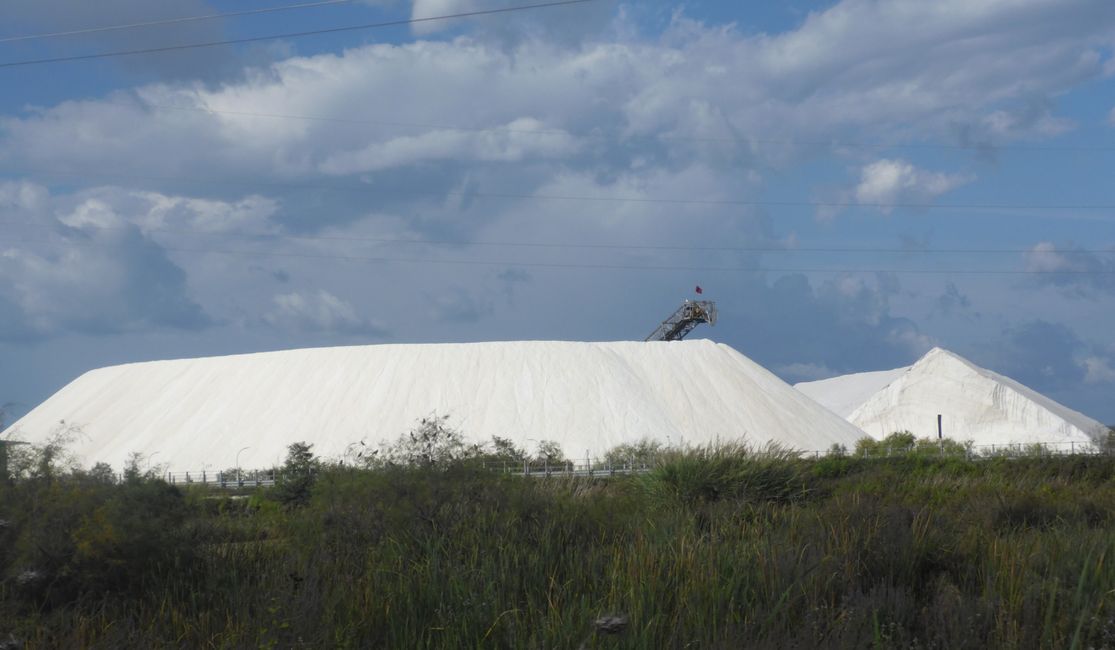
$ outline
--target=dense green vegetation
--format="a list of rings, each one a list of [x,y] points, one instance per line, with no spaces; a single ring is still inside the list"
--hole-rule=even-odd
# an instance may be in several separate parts
[[[806,461],[775,449],[756,451],[735,447],[657,453],[653,472],[609,479],[528,478],[487,472],[455,456],[435,453],[421,436],[412,439],[406,462],[370,462],[368,468],[320,466],[305,446],[292,450],[287,483],[270,490],[231,495],[198,488],[183,492],[133,468],[121,481],[103,473],[59,469],[51,457],[23,464],[19,480],[0,486],[0,642],[27,647],[285,647],[729,648],[746,647],[1113,648],[1115,640],[1115,457],[995,458],[974,461],[922,444],[881,459],[846,455]]]

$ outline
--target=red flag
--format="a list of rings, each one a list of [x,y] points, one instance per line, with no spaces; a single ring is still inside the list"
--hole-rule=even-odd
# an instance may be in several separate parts
[[[703,290],[702,289],[698,284],[695,288],[695,292],[698,294],[703,294]]]

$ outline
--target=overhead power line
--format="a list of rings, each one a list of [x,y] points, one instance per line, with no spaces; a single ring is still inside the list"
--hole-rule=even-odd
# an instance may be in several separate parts
[[[1074,203],[1052,204],[1020,203],[983,203],[873,202],[804,200],[722,199],[704,199],[673,197],[603,196],[516,193],[512,192],[450,191],[437,192],[392,188],[389,193],[396,196],[432,197],[441,199],[446,197],[536,201],[594,202],[616,204],[630,203],[641,204],[764,207],[861,208],[939,210],[1000,211],[1115,211],[1115,203]],[[33,169],[0,169],[0,173],[30,177],[43,176],[47,177],[108,178],[176,183],[199,186],[245,188],[262,187],[286,190],[317,190],[376,194],[381,197],[389,195],[382,189],[365,185],[346,185],[265,181],[233,181],[180,176],[163,176],[90,171],[76,172]]]
[[[355,235],[309,235],[290,233],[258,233],[227,231],[207,232],[195,229],[165,228],[141,228],[146,233],[153,233],[220,238],[342,242],[399,245],[420,245],[446,247],[489,247],[563,249],[744,253],[834,253],[923,255],[944,254],[1017,254],[1040,253],[1065,254],[1115,254],[1115,246],[1107,249],[1086,249],[1044,248],[1036,251],[1032,248],[1010,249],[937,248],[933,249],[862,247],[719,246],[693,246],[641,244],[556,242],[497,241],[386,237],[370,237]],[[57,228],[58,224],[13,220],[3,220],[0,224],[50,230]],[[114,226],[101,228],[105,230],[120,229]]]
[[[587,3],[596,0],[556,0],[556,1],[425,17],[378,22],[260,36],[195,43],[86,54],[4,62],[0,62],[0,68],[23,66],[146,54],[260,42],[266,41],[299,38],[316,35],[346,32],[484,16]]]
[[[88,28],[65,31],[18,36],[0,37],[0,43],[16,42],[73,36],[150,27],[246,16],[312,8],[332,5],[351,4],[357,0],[323,0],[316,2],[312,2],[205,15],[184,17]]]
[[[344,261],[441,265],[541,268],[590,270],[690,271],[715,272],[831,273],[842,274],[871,273],[887,273],[917,275],[1075,275],[1083,276],[1104,275],[1115,275],[1115,270],[1003,270],[981,269],[905,269],[855,268],[776,267],[722,266],[698,265],[634,265],[609,263],[557,262],[490,260],[471,260],[461,259],[342,255],[334,254],[236,250],[168,246],[161,248],[166,251],[187,253],[223,255],[241,257],[266,257]],[[120,247],[99,242],[71,240],[70,244],[109,249]]]

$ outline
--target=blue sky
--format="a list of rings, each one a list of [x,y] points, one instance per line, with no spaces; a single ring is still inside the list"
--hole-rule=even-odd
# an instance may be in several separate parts
[[[1007,0],[631,3],[598,1],[511,14],[127,57],[0,67],[0,402],[17,416],[90,368],[123,362],[321,345],[521,339],[640,340],[699,283],[720,306],[721,321],[700,334],[730,344],[791,382],[909,364],[933,346],[946,347],[1105,422],[1115,423],[1115,194],[1111,177],[1115,155],[1115,5],[1105,0]],[[285,33],[510,6],[508,0],[382,0],[62,37],[10,40],[15,37],[277,6],[279,2],[13,0],[0,7],[0,63]]]

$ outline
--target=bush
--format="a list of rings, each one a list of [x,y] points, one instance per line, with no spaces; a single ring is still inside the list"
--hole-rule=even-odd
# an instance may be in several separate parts
[[[433,414],[420,419],[418,425],[411,431],[400,436],[393,444],[384,446],[367,462],[371,466],[391,465],[428,468],[435,467],[444,467],[468,458],[474,458],[482,452],[481,448],[465,443],[463,435],[460,431],[449,426],[448,421],[450,416]]]
[[[319,462],[314,457],[312,450],[313,445],[302,442],[289,444],[287,457],[279,473],[277,484],[272,494],[275,499],[286,506],[298,506],[305,505],[309,500],[319,467]]]
[[[796,453],[774,445],[756,451],[742,444],[722,444],[671,452],[661,457],[656,467],[642,477],[642,485],[648,494],[660,501],[672,501],[690,505],[728,499],[756,502],[783,502],[793,500],[805,494],[807,483],[803,462],[799,460]]]
[[[5,562],[4,573],[15,580],[22,597],[31,603],[52,607],[67,603],[87,594],[132,593],[166,571],[184,569],[193,556],[193,546],[184,526],[191,511],[183,495],[177,488],[160,481],[139,477],[117,484],[86,480],[79,475],[25,481],[5,491],[1,509],[12,513],[8,526],[11,552],[0,556]]]
[[[664,448],[660,442],[648,439],[644,439],[633,443],[625,443],[612,448],[605,453],[604,462],[608,465],[613,467],[626,465],[639,466],[652,466],[663,452]]]
[[[565,464],[569,462],[560,444],[555,441],[543,440],[538,442],[538,448],[534,460],[537,463],[543,463],[551,466],[555,466]]]
[[[855,449],[855,455],[862,457],[885,457],[911,454],[947,456],[965,456],[970,453],[972,445],[970,441],[960,442],[947,438],[943,439],[919,438],[909,431],[902,431],[893,433],[881,440],[865,437],[858,440]]]

